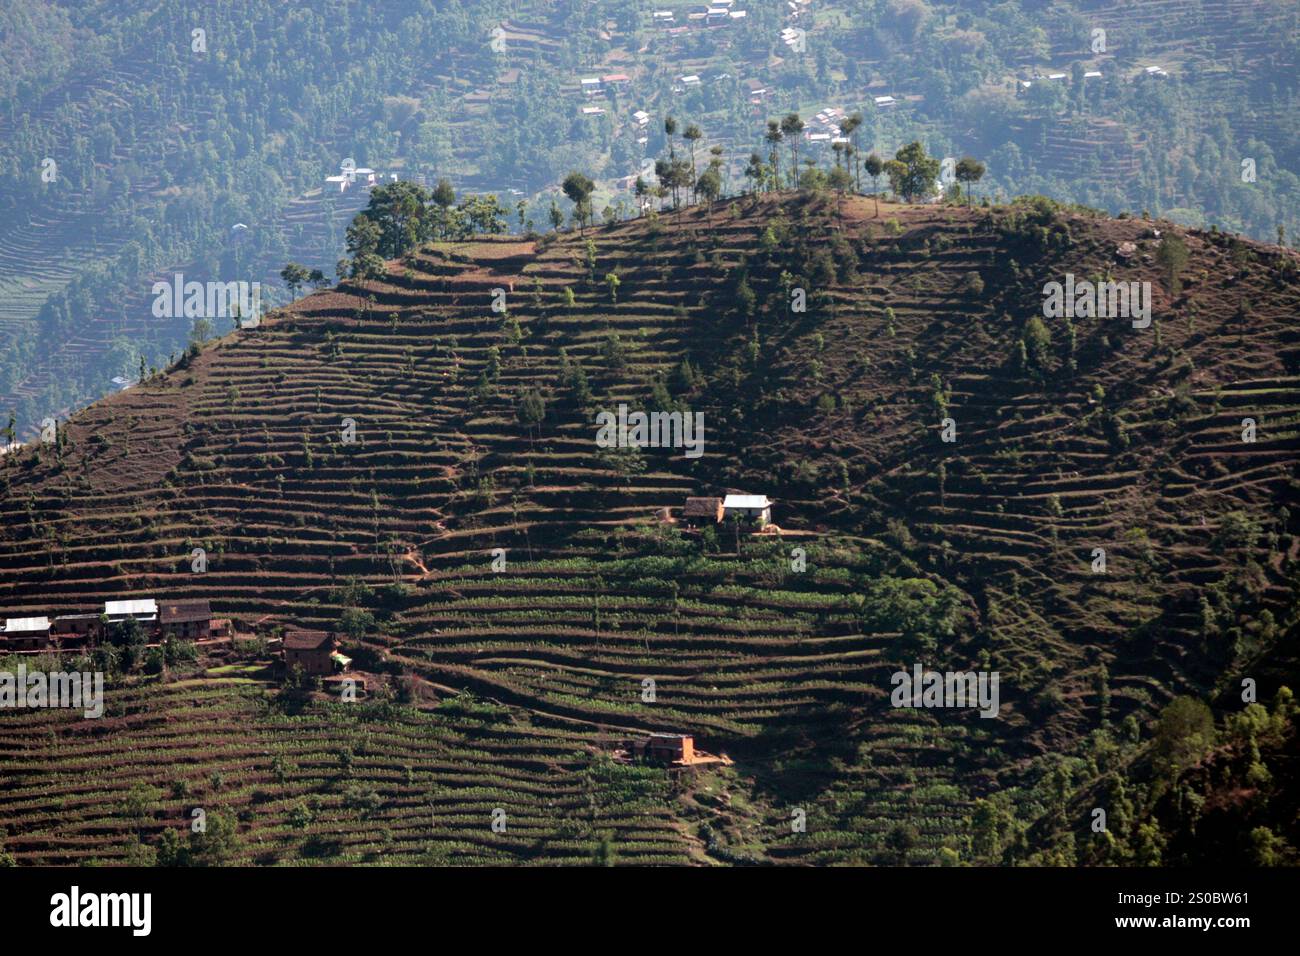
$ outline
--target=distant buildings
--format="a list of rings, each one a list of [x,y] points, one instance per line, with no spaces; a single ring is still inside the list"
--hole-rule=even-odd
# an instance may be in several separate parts
[[[203,640],[228,636],[230,628],[229,620],[213,618],[208,599],[165,601],[160,605],[153,597],[105,601],[102,613],[74,613],[53,617],[7,618],[0,627],[0,651],[35,651],[72,645],[93,644],[104,638],[110,628],[133,624],[143,633],[146,641],[156,641],[169,636],[187,640]]]

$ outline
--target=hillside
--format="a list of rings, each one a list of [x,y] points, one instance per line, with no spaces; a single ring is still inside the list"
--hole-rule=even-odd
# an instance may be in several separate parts
[[[906,205],[782,192],[550,236],[440,243],[388,264],[385,277],[315,292],[141,384],[73,415],[54,442],[0,458],[0,609],[9,616],[96,610],[102,600],[137,595],[201,598],[263,639],[285,626],[356,627],[348,651],[368,672],[392,676],[392,697],[349,706],[275,691],[256,642],[153,675],[141,661],[113,660],[106,718],[87,722],[59,712],[0,712],[0,829],[19,864],[146,858],[201,805],[234,823],[239,837],[224,859],[578,862],[984,863],[1152,861],[1141,823],[1161,825],[1157,716],[1179,694],[1208,700],[1220,724],[1241,711],[1240,678],[1257,680],[1260,703],[1288,718],[1277,689],[1296,685],[1297,417],[1300,412],[1297,255],[1225,234],[1024,199],[1008,206]],[[597,448],[593,413],[623,403],[704,413],[704,455]],[[890,707],[890,674],[918,663],[937,670],[994,669],[1002,678],[999,716]],[[1152,283],[1152,320],[1041,318],[1044,286],[1067,275]],[[617,741],[645,730],[684,731],[735,764],[685,779],[608,760]],[[687,495],[769,494],[782,535],[686,534],[676,519]],[[1121,776],[1132,804],[1098,849],[1086,812]],[[1284,846],[1300,846],[1293,813],[1266,816]],[[1186,265],[1167,269],[1161,247],[1172,234],[1186,244]],[[534,392],[545,409],[536,426],[520,410]],[[511,820],[504,834],[488,826],[495,807]],[[206,573],[191,571],[193,548],[207,551]],[[807,833],[791,832],[792,811],[806,812]],[[1253,799],[1273,799],[1257,774]]]

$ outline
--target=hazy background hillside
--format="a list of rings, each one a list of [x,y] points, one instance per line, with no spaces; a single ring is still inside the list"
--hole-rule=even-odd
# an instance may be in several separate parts
[[[276,271],[291,258],[333,275],[347,221],[366,201],[362,190],[324,182],[344,161],[428,183],[446,175],[461,192],[493,192],[542,231],[560,178],[573,168],[598,180],[596,209],[627,216],[633,207],[625,178],[664,150],[662,120],[668,112],[704,128],[703,148],[722,146],[726,190],[743,189],[742,169],[768,118],[796,109],[809,121],[828,107],[865,114],[858,142],[885,155],[917,138],[936,156],[972,154],[988,163],[980,192],[992,196],[1037,192],[1110,210],[1141,210],[1276,241],[1279,225],[1290,242],[1300,208],[1297,7],[1286,0],[1160,0],[1156,2],[945,3],[920,0],[816,0],[798,7],[736,0],[727,22],[709,26],[687,19],[694,6],[666,1],[332,3],[326,7],[249,0],[220,4],[119,0],[73,4],[34,0],[0,8],[0,416],[13,409],[24,437],[47,415],[60,415],[180,353],[190,322],[153,317],[151,282],[181,270],[187,279],[256,280],[277,288]],[[581,78],[624,75],[594,96],[583,95]],[[830,148],[810,142],[809,155],[828,165]],[[671,28],[652,22],[656,9],[676,12]],[[1245,160],[1254,161],[1254,180],[1242,181]]]

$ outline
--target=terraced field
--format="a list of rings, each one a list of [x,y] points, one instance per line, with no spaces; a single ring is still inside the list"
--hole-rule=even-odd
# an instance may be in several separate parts
[[[1140,758],[1149,722],[1177,693],[1196,693],[1229,710],[1238,677],[1256,677],[1264,700],[1295,678],[1295,515],[1299,406],[1296,254],[1223,235],[1033,203],[974,209],[781,194],[537,239],[500,237],[433,246],[391,263],[384,278],[317,292],[162,375],[72,416],[60,445],[25,449],[0,467],[0,608],[12,616],[81,610],[130,594],[201,598],[263,637],[286,625],[331,628],[360,611],[374,622],[347,649],[369,671],[390,676],[397,699],[351,706],[278,697],[222,671],[116,675],[105,720],[0,713],[0,821],[19,862],[124,859],[186,823],[191,806],[220,807],[238,823],[237,860],[520,861],[879,863],[1008,862],[1062,853],[1061,839],[1087,840],[1087,817],[1061,818],[1060,801]],[[596,447],[594,410],[669,401],[705,415],[705,454],[694,460],[668,448],[621,454]],[[1042,307],[1042,285],[1066,274],[1151,282],[1154,323],[1138,330],[1126,319],[1046,319],[1046,344],[1026,330]],[[1000,715],[890,707],[891,673],[917,662],[936,669],[994,669],[1002,675]],[[609,763],[616,741],[645,730],[685,731],[735,766],[689,779]],[[674,519],[685,497],[731,491],[771,494],[783,534],[687,533]],[[1182,235],[1190,256],[1175,285],[1157,260],[1157,231]],[[995,849],[972,833],[989,805],[1015,820]],[[162,790],[132,822],[117,810],[137,783]],[[546,405],[538,424],[518,414],[532,392]],[[191,548],[208,551],[207,573],[191,573]],[[490,829],[493,808],[506,810],[506,833]],[[1120,740],[1115,728],[1131,716],[1139,734]],[[1099,767],[1098,734],[1117,738]]]

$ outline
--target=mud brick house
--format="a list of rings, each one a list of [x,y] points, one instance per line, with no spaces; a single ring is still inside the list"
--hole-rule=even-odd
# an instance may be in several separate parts
[[[723,503],[724,518],[729,519],[734,517],[743,523],[755,523],[762,527],[767,525],[771,520],[771,501],[764,495],[727,494]]]
[[[50,635],[50,623],[48,617],[29,617],[25,618],[7,618],[0,630],[0,646],[7,650],[36,650],[48,646]]]
[[[209,600],[164,601],[160,608],[160,628],[163,635],[170,633],[178,638],[189,640],[206,640],[212,635],[212,617]]]
[[[335,672],[336,666],[343,667],[351,661],[338,652],[338,640],[335,632],[296,630],[285,632],[283,639],[283,650],[285,663],[288,668],[300,667],[305,674],[316,676],[328,676]]]
[[[682,512],[682,522],[692,527],[712,524],[716,524],[722,520],[723,514],[723,499],[715,497],[687,497]]]
[[[693,735],[656,733],[644,738],[633,741],[631,749],[633,756],[637,759],[655,763],[691,763],[694,756],[694,748]]]
[[[81,613],[56,616],[53,620],[50,635],[62,644],[86,642],[95,639],[99,636],[101,615],[96,613]]]

